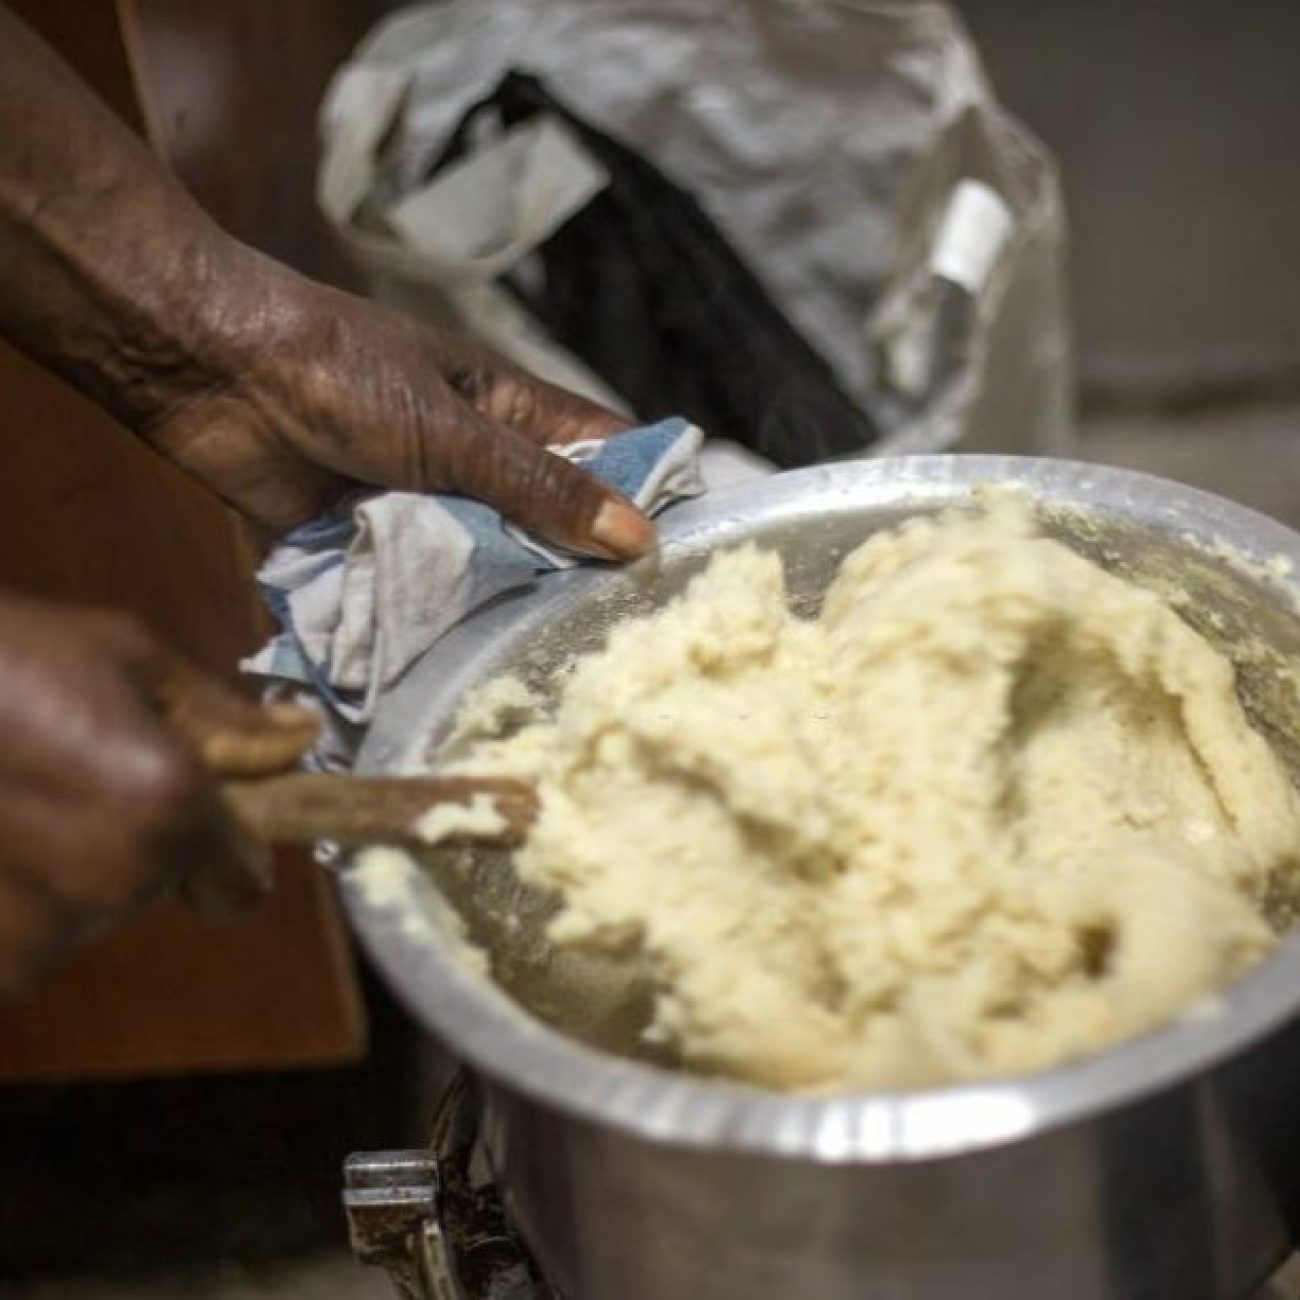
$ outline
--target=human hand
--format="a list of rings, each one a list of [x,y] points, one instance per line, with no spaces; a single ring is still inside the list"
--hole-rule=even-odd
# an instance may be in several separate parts
[[[627,501],[544,446],[609,436],[627,423],[593,403],[544,382],[483,347],[369,302],[302,279],[253,254],[230,279],[220,314],[224,333],[210,332],[211,346],[191,359],[191,373],[179,385],[171,374],[160,390],[160,415],[143,430],[150,441],[247,515],[278,532],[310,518],[359,482],[395,489],[455,491],[488,502],[518,524],[579,551],[609,559],[631,559],[653,547],[654,527]]]
[[[622,423],[609,412],[540,381],[463,339],[310,281],[239,243],[217,227],[151,153],[0,2],[0,334],[51,367],[250,517],[278,532],[305,521],[356,483],[415,491],[442,489],[477,497],[531,530],[581,551],[611,559],[633,558],[653,547],[655,529],[631,504],[543,446],[613,433]]]
[[[172,889],[208,911],[234,911],[260,895],[270,879],[264,855],[224,808],[212,771],[260,773],[291,765],[314,734],[315,722],[298,710],[263,711],[181,661],[134,621],[119,615],[65,609],[7,596],[0,600],[0,729],[6,740],[0,752],[0,991],[16,990],[62,953]]]

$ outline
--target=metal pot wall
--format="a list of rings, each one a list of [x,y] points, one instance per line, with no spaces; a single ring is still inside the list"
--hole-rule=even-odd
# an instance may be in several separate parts
[[[347,907],[376,961],[416,1016],[478,1074],[481,1136],[511,1217],[553,1285],[570,1300],[787,1300],[794,1295],[829,1300],[1239,1300],[1261,1283],[1289,1248],[1300,1207],[1300,942],[1290,936],[1271,960],[1221,997],[1214,1015],[1199,1014],[1066,1068],[994,1083],[894,1096],[783,1097],[676,1073],[636,1057],[642,1001],[549,950],[542,933],[549,902],[522,894],[502,862],[403,861],[405,901],[378,900],[345,872]],[[1015,480],[1034,491],[1048,529],[1125,575],[1186,595],[1183,614],[1237,658],[1244,701],[1299,771],[1300,710],[1287,666],[1300,652],[1299,596],[1286,574],[1300,563],[1300,537],[1255,514],[1199,492],[1139,475],[1061,462],[985,457],[927,457],[850,463],[789,474],[679,507],[666,518],[662,559],[618,572],[575,570],[446,638],[387,699],[362,758],[374,770],[425,757],[442,739],[465,689],[509,669],[543,682],[557,663],[598,643],[612,620],[657,604],[680,588],[713,548],[751,537],[782,550],[796,600],[813,605],[843,553],[871,532],[910,515],[965,502],[977,485]],[[459,908],[471,938],[491,951],[499,985],[474,974],[461,960],[437,891]],[[526,918],[521,931],[495,923],[505,901]]]

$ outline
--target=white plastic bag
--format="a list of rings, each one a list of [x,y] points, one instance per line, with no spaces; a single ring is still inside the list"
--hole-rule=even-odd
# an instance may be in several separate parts
[[[1070,435],[1070,356],[1063,289],[1064,219],[1054,168],[1044,149],[995,103],[967,34],[947,4],[819,0],[447,0],[406,9],[378,26],[338,75],[324,105],[319,201],[366,267],[374,295],[419,313],[452,316],[547,377],[617,404],[619,395],[553,343],[494,282],[504,260],[526,258],[599,180],[550,133],[550,169],[537,167],[539,142],[490,142],[477,180],[448,195],[448,174],[426,174],[456,123],[513,68],[534,73],[574,112],[634,149],[695,195],[795,326],[832,366],[841,386],[889,435],[872,451],[938,450],[957,444],[1012,451],[1062,451]],[[459,221],[482,233],[474,208],[500,217],[485,246],[447,238],[446,227]],[[503,147],[517,155],[514,167],[501,165]]]

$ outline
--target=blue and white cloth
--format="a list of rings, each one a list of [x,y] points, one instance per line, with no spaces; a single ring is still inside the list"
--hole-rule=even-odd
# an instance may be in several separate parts
[[[359,495],[287,535],[258,572],[259,585],[280,629],[270,642],[243,666],[285,695],[317,698],[326,709],[327,732],[314,758],[319,766],[346,765],[346,756],[385,691],[437,640],[501,594],[528,586],[553,571],[572,567],[580,559],[519,532],[489,506],[456,495],[385,492]],[[651,514],[680,499],[702,493],[700,430],[676,417],[595,442],[550,449],[575,461]]]

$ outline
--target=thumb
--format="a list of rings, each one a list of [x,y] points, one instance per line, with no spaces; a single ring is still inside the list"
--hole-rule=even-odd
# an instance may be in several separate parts
[[[147,688],[163,716],[194,747],[209,770],[219,776],[266,776],[293,767],[320,730],[318,719],[309,711],[286,704],[258,706],[164,647],[156,647],[145,667]]]
[[[654,524],[625,498],[563,457],[547,450],[517,431],[489,420],[465,406],[467,436],[454,443],[450,458],[442,458],[440,484],[490,504],[514,523],[549,540],[601,559],[632,560],[650,551],[657,542]]]
[[[442,341],[447,354],[447,375],[452,387],[478,414],[527,436],[532,442],[552,446],[593,439],[604,439],[629,428],[631,422],[598,403],[545,380],[509,360],[462,336]]]

